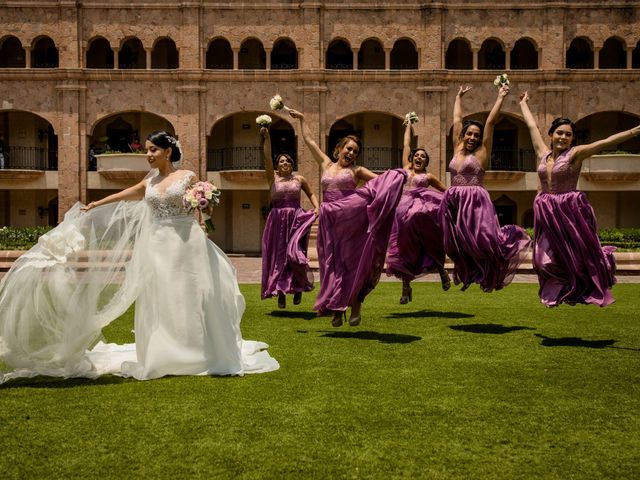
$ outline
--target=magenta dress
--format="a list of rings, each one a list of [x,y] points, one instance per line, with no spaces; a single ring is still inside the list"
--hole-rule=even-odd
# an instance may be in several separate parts
[[[387,255],[387,275],[393,275],[404,280],[411,281],[421,274],[435,270],[441,271],[444,267],[445,257],[442,228],[440,226],[438,215],[443,196],[441,192],[429,189],[427,174],[423,173],[414,175],[409,173],[407,182],[397,208],[391,233]]]
[[[500,226],[496,213],[488,192],[483,186],[484,170],[475,156],[470,155],[464,159],[459,172],[455,167],[455,155],[449,165],[451,176],[451,186],[444,194],[440,214],[440,219],[444,234],[445,251],[454,263],[453,277],[455,284],[462,284],[463,291],[473,283],[478,283],[484,292],[501,289],[510,283],[519,265],[523,262],[532,242],[526,232],[520,227],[513,225]]]
[[[282,180],[277,176],[271,187],[271,210],[267,218],[262,238],[262,286],[261,295],[262,299],[284,294],[309,291],[313,289],[313,278],[308,265],[307,249],[311,227],[315,219],[314,211],[305,211],[300,206],[300,197],[301,185],[299,177],[295,176],[287,180]]]
[[[344,311],[357,299],[362,302],[366,296],[376,285],[382,271],[396,207],[402,194],[402,189],[406,179],[406,172],[400,169],[388,171],[357,189],[355,179],[351,170],[343,169],[333,177],[326,170],[322,177],[323,201],[320,209],[317,245],[320,270],[320,291],[313,308],[322,314],[334,311]]]
[[[563,303],[573,305],[577,303],[593,304],[603,307],[615,302],[610,290],[615,283],[615,260],[613,254],[615,247],[607,246],[602,247],[598,238],[595,215],[585,193],[576,191],[580,170],[569,162],[569,149],[555,160],[551,173],[551,185],[548,184],[546,162],[551,152],[542,158],[537,170],[542,188],[534,202],[534,244],[533,265],[538,277],[540,287],[539,294],[542,303],[550,308]]]

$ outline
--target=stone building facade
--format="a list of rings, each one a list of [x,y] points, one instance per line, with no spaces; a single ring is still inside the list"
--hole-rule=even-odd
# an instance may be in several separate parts
[[[459,85],[474,87],[464,98],[464,114],[471,118],[485,118],[497,95],[492,82],[497,74],[507,72],[513,85],[495,133],[492,167],[485,180],[502,222],[531,226],[532,204],[538,185],[531,143],[518,106],[518,91],[530,91],[530,105],[543,131],[555,116],[567,116],[577,121],[579,142],[591,141],[640,123],[640,1],[498,2],[463,0],[434,2],[265,0],[258,2],[185,1],[17,0],[2,2],[0,14],[0,225],[20,226],[54,223],[77,201],[87,202],[131,185],[145,175],[145,157],[101,155],[110,151],[130,151],[136,137],[141,140],[154,129],[165,129],[177,134],[184,148],[184,166],[217,183],[224,192],[217,212],[214,239],[227,252],[258,252],[260,236],[269,203],[255,117],[267,112],[276,120],[272,126],[273,150],[293,153],[299,170],[319,194],[319,169],[301,139],[297,124],[284,112],[269,112],[268,100],[278,92],[289,105],[304,112],[315,139],[328,152],[340,136],[354,132],[362,136],[364,147],[359,162],[377,171],[400,166],[404,115],[415,110],[421,121],[414,126],[415,142],[429,151],[431,171],[446,182],[451,149],[452,106]],[[640,215],[640,142],[634,140],[618,146],[614,155],[598,156],[585,162],[579,187],[588,193],[602,227],[639,227]]]

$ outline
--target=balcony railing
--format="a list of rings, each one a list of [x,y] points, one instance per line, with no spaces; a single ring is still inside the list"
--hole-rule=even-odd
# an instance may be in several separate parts
[[[4,162],[3,168],[8,169],[35,170],[57,170],[58,166],[57,157],[57,151],[38,147],[5,146],[3,150]]]
[[[213,171],[236,170],[264,170],[262,147],[227,147],[229,148],[207,149],[207,171]]]
[[[517,150],[505,149],[493,149],[491,157],[491,170],[535,172],[537,168],[537,161],[535,151],[530,149],[521,149]]]
[[[371,170],[385,170],[393,168],[397,168],[401,166],[402,148],[378,147],[364,147],[357,161],[357,163]]]

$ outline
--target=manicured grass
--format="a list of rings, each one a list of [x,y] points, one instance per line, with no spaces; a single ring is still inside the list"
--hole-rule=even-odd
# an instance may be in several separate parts
[[[302,305],[279,311],[274,300],[261,302],[257,285],[242,286],[249,305],[243,323],[244,338],[267,341],[282,367],[277,372],[240,378],[176,377],[144,382],[107,377],[94,381],[39,378],[15,381],[0,387],[0,471],[3,478],[181,478],[185,477],[261,479],[268,478],[558,478],[640,478],[640,285],[619,285],[613,290],[618,303],[604,309],[582,306],[546,309],[537,302],[536,285],[515,284],[500,292],[485,295],[478,290],[442,292],[437,284],[415,283],[413,303],[399,306],[400,284],[384,282],[365,301],[362,326],[332,329],[327,318],[316,318],[310,311],[313,295],[306,295]],[[109,341],[131,342],[131,311],[104,332]]]

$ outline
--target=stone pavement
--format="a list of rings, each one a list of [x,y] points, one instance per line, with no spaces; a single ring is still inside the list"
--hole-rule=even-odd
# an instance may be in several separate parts
[[[261,257],[253,257],[230,255],[228,256],[236,268],[239,283],[261,283]],[[513,283],[537,283],[537,277],[531,273],[517,274],[514,278]],[[640,283],[640,275],[618,275],[617,278],[618,283]],[[440,282],[440,278],[438,274],[426,274],[415,281]],[[389,277],[384,274],[381,277],[381,281],[391,281],[395,282],[400,281],[393,277]],[[315,281],[319,282],[319,275],[317,271],[314,272]]]

